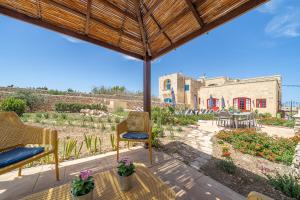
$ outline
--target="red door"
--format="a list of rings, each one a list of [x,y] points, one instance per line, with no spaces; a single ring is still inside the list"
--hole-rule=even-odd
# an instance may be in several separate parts
[[[237,97],[239,98],[234,98],[233,101],[234,109],[237,109],[243,112],[250,111],[251,111],[251,100],[250,98],[242,97]]]

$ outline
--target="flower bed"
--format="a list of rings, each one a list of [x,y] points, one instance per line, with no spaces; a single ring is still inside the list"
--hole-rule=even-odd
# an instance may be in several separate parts
[[[221,131],[217,134],[217,138],[229,143],[236,149],[243,153],[250,154],[250,155],[259,156],[274,162],[279,162],[287,165],[291,165],[295,151],[295,148],[299,141],[299,137],[294,137],[289,139],[283,138],[277,138],[271,137],[264,133],[257,132],[253,129],[238,129],[236,130],[225,130]]]
[[[265,125],[280,126],[289,127],[293,128],[295,125],[295,121],[293,120],[289,120],[278,118],[272,117],[268,117],[270,118],[263,118],[259,119],[259,121],[260,123]]]

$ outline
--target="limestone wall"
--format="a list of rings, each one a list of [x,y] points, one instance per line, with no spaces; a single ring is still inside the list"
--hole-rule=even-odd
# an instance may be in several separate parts
[[[252,111],[257,110],[262,113],[270,112],[274,117],[278,111],[280,103],[278,82],[274,80],[270,80],[268,81],[263,81],[244,83],[240,83],[228,84],[220,86],[208,87],[201,87],[198,94],[201,100],[200,105],[200,109],[202,108],[207,109],[207,99],[209,99],[211,94],[215,98],[221,99],[223,95],[225,102],[226,108],[233,107],[233,98],[244,97],[251,99],[251,107]],[[266,99],[267,104],[267,108],[256,108],[256,99]]]

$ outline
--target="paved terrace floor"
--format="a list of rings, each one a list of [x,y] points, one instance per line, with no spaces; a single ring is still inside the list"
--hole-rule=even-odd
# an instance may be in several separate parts
[[[244,200],[245,198],[230,189],[207,176],[162,152],[154,151],[154,160],[153,165],[150,166],[148,159],[148,152],[140,146],[129,150],[123,150],[121,156],[131,158],[136,162],[143,163],[150,168],[151,171],[159,177],[176,192],[176,199],[183,200]],[[13,171],[9,173],[0,176],[0,200],[8,199],[11,200],[20,198],[30,194],[63,184],[71,181],[73,177],[79,174],[80,170],[85,169],[91,169],[95,173],[110,169],[117,166],[115,151],[108,153],[71,161],[60,163],[60,181],[55,181],[54,166],[52,165],[46,165],[24,169],[22,178],[17,176],[17,171]]]

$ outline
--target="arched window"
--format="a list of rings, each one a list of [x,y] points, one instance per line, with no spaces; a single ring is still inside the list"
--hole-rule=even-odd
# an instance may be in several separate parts
[[[242,97],[237,97],[239,98],[234,98],[233,101],[233,105],[234,109],[242,111],[242,112],[251,111],[251,100],[250,98]]]
[[[172,80],[169,79],[165,80],[164,85],[164,89],[167,90],[171,90],[171,81]]]

